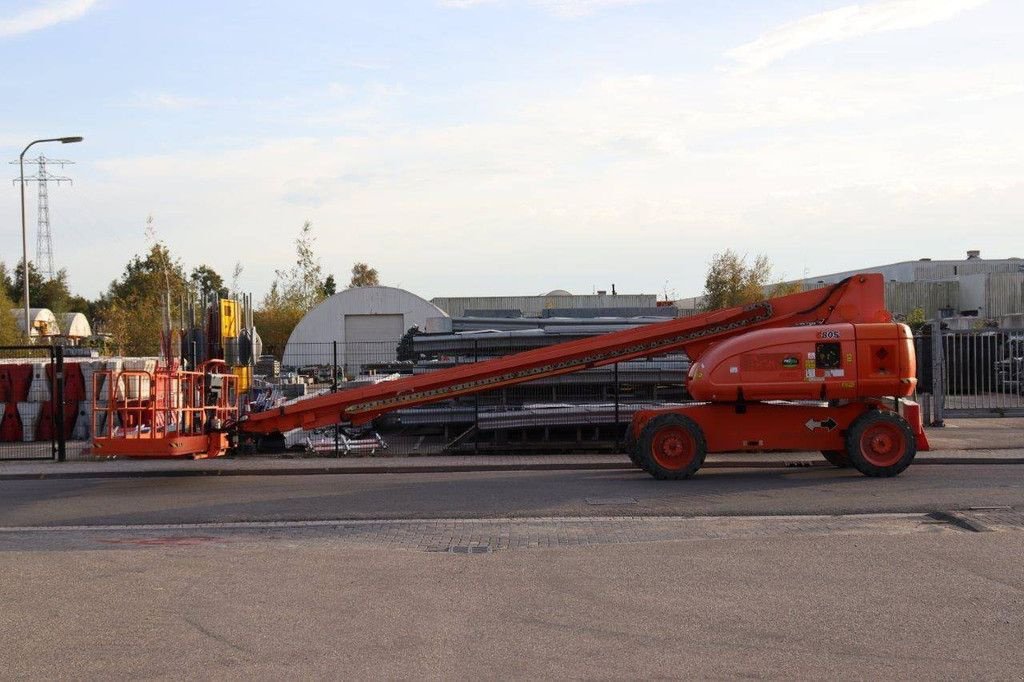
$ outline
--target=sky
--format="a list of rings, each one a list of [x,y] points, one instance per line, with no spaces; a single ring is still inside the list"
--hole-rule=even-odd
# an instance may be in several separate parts
[[[227,277],[241,263],[240,288],[261,297],[294,256],[293,241],[305,220],[312,221],[322,266],[344,283],[355,260],[377,267],[382,282],[425,296],[539,294],[559,287],[578,294],[603,289],[684,297],[700,294],[708,261],[724,249],[769,256],[779,278],[795,278],[925,257],[961,259],[969,248],[992,258],[1024,255],[1024,3],[1019,0],[584,0],[259,0],[0,0],[0,154],[13,161],[31,139],[82,134],[81,145],[38,145],[29,153],[76,161],[63,171],[75,184],[49,188],[54,257],[77,294],[98,296],[133,254],[147,251],[146,220],[151,215],[157,236],[190,267],[205,262]],[[20,215],[16,183],[0,191],[0,259],[12,266],[20,259]],[[30,259],[35,251],[35,195],[28,194]]]

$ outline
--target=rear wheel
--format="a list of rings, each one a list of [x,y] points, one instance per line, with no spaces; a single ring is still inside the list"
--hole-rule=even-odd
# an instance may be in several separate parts
[[[838,468],[846,468],[850,467],[850,461],[846,450],[822,450],[821,453],[828,462]]]
[[[846,434],[847,450],[850,462],[856,469],[865,475],[875,477],[891,477],[899,474],[912,462],[916,453],[916,441],[909,425],[904,419],[894,412],[872,410],[857,418]]]
[[[706,457],[707,447],[705,438],[699,426],[690,418],[677,414],[665,414],[652,419],[641,432],[636,450],[636,454],[640,467],[659,480],[688,478],[698,470]]]

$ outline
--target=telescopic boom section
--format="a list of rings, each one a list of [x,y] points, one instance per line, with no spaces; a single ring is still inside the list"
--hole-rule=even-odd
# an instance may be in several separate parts
[[[241,431],[256,434],[283,432],[297,428],[310,429],[341,423],[364,424],[387,412],[629,360],[683,350],[692,361],[696,361],[711,344],[756,329],[834,323],[890,322],[892,318],[884,306],[884,280],[880,274],[862,274],[853,276],[827,288],[811,290],[752,304],[620,331],[373,385],[324,395],[249,415],[237,425]]]

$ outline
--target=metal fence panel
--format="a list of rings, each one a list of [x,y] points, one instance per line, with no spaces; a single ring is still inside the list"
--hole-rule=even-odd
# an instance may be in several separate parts
[[[933,335],[933,352],[939,360],[932,362],[933,371],[940,375],[939,381],[933,376],[936,420],[941,422],[945,417],[999,417],[1024,416],[1024,329],[980,329],[976,330],[945,330]]]
[[[37,346],[0,346],[0,460],[17,460],[64,459],[68,424],[73,424],[77,413],[77,403],[70,411],[65,397],[63,354],[61,347]]]

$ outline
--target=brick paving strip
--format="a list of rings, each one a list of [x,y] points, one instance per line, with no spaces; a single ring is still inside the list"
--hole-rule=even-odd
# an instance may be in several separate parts
[[[655,542],[756,538],[785,536],[984,532],[1024,529],[1024,511],[1001,509],[972,512],[824,515],[686,517],[681,516],[643,517],[582,517],[313,521],[18,527],[0,527],[0,551],[44,548],[58,544],[92,549],[213,545],[286,539],[291,542],[340,541],[357,545],[462,554],[483,554],[509,550]],[[957,522],[953,514],[968,517],[973,514],[990,525],[974,527]]]

